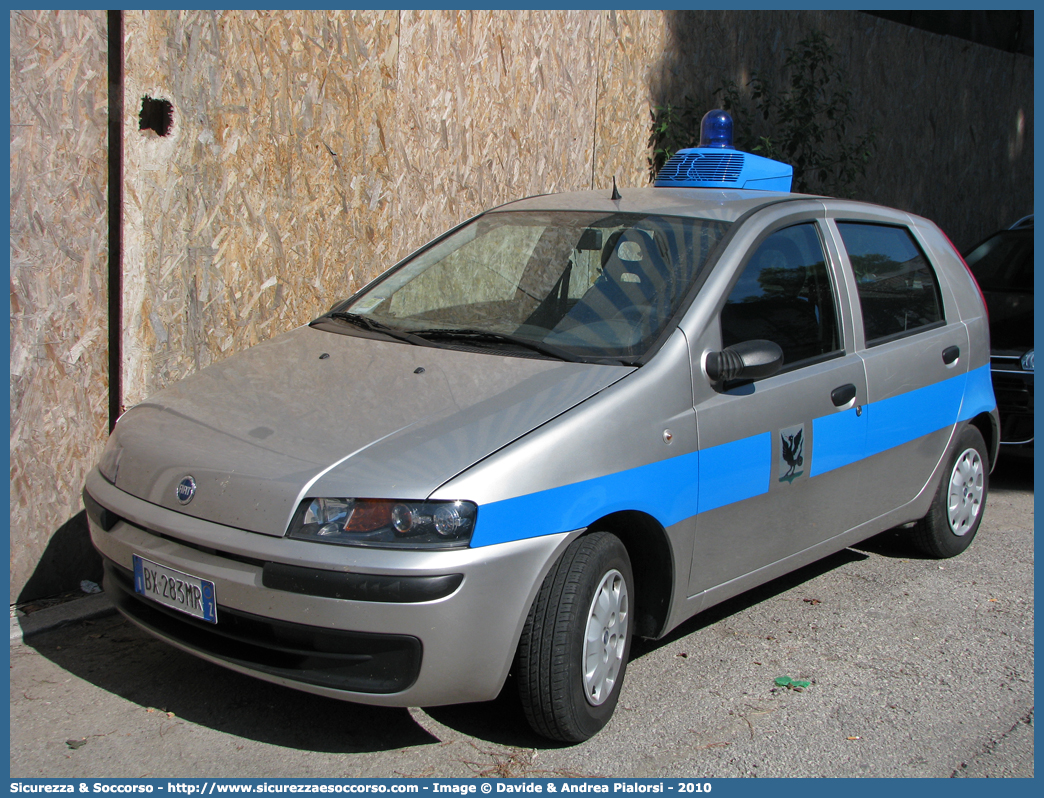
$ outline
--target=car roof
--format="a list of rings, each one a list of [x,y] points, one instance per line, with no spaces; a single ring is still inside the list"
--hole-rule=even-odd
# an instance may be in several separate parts
[[[648,213],[734,222],[749,211],[775,202],[798,199],[824,199],[809,195],[749,190],[671,188],[622,188],[619,201],[611,199],[608,191],[579,191],[535,196],[511,202],[493,209],[493,212],[518,211],[589,211],[608,213]]]

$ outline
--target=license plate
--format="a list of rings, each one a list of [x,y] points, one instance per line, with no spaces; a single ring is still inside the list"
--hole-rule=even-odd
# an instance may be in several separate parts
[[[135,592],[161,604],[211,623],[217,623],[215,586],[213,582],[152,562],[134,554],[133,559]]]

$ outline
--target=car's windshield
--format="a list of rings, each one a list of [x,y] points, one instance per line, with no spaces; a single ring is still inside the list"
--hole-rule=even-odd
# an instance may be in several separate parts
[[[642,356],[660,337],[729,224],[713,220],[627,213],[502,211],[485,214],[415,256],[372,287],[331,314],[370,332],[406,333],[438,346],[494,346],[513,354],[526,353],[576,360],[633,360]]]
[[[967,255],[965,259],[981,288],[986,291],[1033,292],[1033,231],[1031,227],[1028,231],[1024,229],[1004,231],[989,238]]]

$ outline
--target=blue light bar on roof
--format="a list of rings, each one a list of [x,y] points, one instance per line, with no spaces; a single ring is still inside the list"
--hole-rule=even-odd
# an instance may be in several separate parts
[[[706,113],[701,124],[701,139],[699,147],[680,150],[671,157],[658,172],[654,186],[661,187],[717,188],[749,189],[768,191],[790,192],[794,170],[790,165],[733,149],[732,144],[732,121],[727,112],[717,109]]]
[[[706,113],[701,121],[701,137],[698,148],[719,148],[734,149],[733,142],[733,121],[728,113],[719,109]]]

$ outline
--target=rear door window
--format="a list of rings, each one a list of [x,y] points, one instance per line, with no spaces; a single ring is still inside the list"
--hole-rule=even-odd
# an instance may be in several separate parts
[[[933,268],[907,228],[870,223],[838,222],[837,227],[848,254],[857,286],[867,346],[881,343],[941,324],[944,320],[940,290]]]

